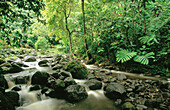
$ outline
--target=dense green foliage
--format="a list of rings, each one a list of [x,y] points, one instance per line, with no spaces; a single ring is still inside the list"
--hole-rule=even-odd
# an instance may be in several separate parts
[[[40,49],[44,50],[48,48],[48,40],[44,37],[39,37],[36,43],[35,42],[35,47],[36,49]]]
[[[1,27],[0,42],[5,41],[12,46],[30,47],[38,49],[40,48],[47,49],[47,47],[55,47],[52,45],[59,44],[64,47],[66,52],[69,50],[74,57],[88,59],[88,53],[92,55],[92,59],[89,59],[92,63],[98,64],[102,62],[108,62],[119,67],[126,66],[132,65],[132,69],[137,70],[135,65],[139,65],[147,70],[143,72],[154,72],[156,74],[164,74],[169,75],[168,63],[170,50],[169,47],[169,30],[170,26],[169,15],[169,10],[170,2],[167,0],[84,0],[84,11],[82,4],[83,0],[54,0],[34,1],[22,0],[18,1],[8,1],[10,2],[4,1],[1,3],[2,7],[0,10],[2,17],[0,17]],[[6,43],[0,44],[0,48],[6,47]],[[37,19],[37,16],[40,15],[40,8],[42,16]],[[42,9],[43,5],[46,8]],[[43,44],[43,47],[39,46]]]

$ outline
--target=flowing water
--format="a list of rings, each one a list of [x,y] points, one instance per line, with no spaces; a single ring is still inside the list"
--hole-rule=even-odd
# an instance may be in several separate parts
[[[88,98],[76,104],[71,104],[67,102],[64,100],[54,98],[46,97],[46,96],[41,94],[40,90],[34,91],[29,92],[30,82],[28,82],[27,86],[26,84],[20,85],[22,84],[18,85],[21,86],[21,91],[18,91],[18,92],[20,96],[20,107],[17,107],[16,110],[120,110],[114,104],[114,102],[109,99],[104,95],[103,90],[88,90],[87,88]],[[24,71],[17,73],[10,74],[6,74],[5,77],[7,79],[8,83],[10,89],[9,89],[5,91],[9,91],[12,87],[16,86],[16,85],[13,80],[15,77],[22,76],[31,76],[37,71],[45,71],[49,73],[55,72],[49,67],[39,67],[38,65],[38,61],[41,59],[38,59],[37,62],[22,62],[25,64],[29,66],[30,67],[24,67],[25,71]],[[86,81],[87,80],[81,80],[75,79],[76,83],[83,86]],[[19,59],[18,61],[20,61]]]

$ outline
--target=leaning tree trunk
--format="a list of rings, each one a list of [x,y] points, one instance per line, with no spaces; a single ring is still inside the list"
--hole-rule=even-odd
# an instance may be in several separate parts
[[[85,23],[85,19],[84,6],[84,0],[82,0],[82,6],[83,20],[83,26],[84,40],[84,47],[85,45],[86,54],[88,58],[89,61],[92,57],[89,51],[88,50],[87,40],[85,36],[86,34]]]

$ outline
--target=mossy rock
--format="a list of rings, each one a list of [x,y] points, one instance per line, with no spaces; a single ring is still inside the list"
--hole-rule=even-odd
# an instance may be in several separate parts
[[[35,73],[34,74],[31,79],[31,84],[35,84],[34,85],[36,84],[44,86],[46,85],[48,81],[49,75],[47,72],[42,72],[38,71]]]
[[[70,72],[71,73],[73,78],[79,79],[83,79],[87,78],[87,76],[88,72],[86,67],[84,66],[86,65],[84,65],[78,61],[74,60],[73,60],[69,62],[68,61],[68,65],[67,63],[64,67],[65,70]]]
[[[129,102],[127,102],[122,105],[122,110],[136,110],[135,106],[131,103]]]

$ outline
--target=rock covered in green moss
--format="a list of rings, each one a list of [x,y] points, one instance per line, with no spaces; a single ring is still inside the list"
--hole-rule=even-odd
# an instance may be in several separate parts
[[[48,81],[49,75],[47,72],[42,72],[38,71],[35,73],[34,74],[31,79],[31,84],[35,84],[42,85],[42,86],[46,85]]]
[[[129,102],[127,102],[122,105],[122,110],[136,110],[135,106],[131,103]]]
[[[86,67],[84,66],[86,65],[84,65],[78,61],[74,60],[70,61],[64,66],[64,68],[65,70],[70,72],[71,73],[73,78],[79,79],[83,79],[87,78],[87,76],[88,72]]]
[[[68,86],[65,90],[66,92],[66,100],[71,103],[76,103],[81,101],[87,98],[88,96],[87,92],[86,91],[85,87],[78,85],[72,85]]]
[[[11,73],[15,73],[23,71],[23,70],[20,66],[15,63],[4,63],[0,65],[1,69],[2,67],[2,72],[5,73],[9,73],[7,72]]]

